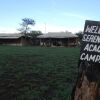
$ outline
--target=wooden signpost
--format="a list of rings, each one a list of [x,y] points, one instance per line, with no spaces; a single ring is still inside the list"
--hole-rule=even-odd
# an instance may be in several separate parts
[[[77,81],[72,93],[72,100],[100,100],[100,22],[96,21],[94,21],[86,20],[85,24],[83,37],[82,40],[82,44],[80,53],[79,66],[78,64],[79,69],[78,74]]]

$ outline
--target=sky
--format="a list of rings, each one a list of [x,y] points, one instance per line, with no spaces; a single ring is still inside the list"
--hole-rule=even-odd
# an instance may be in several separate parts
[[[85,22],[85,20],[91,20],[100,21],[100,0],[0,0],[0,33],[15,33],[19,31],[17,30],[21,27],[20,25],[21,23],[23,18],[30,18],[34,19],[36,23],[32,28],[32,30],[38,30],[44,32],[42,33],[52,32],[67,31],[71,31],[69,32],[75,33],[81,31],[83,31]]]

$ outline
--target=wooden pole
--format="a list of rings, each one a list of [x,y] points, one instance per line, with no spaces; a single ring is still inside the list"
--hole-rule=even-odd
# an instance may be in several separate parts
[[[81,62],[79,65],[79,71],[77,81],[75,87],[73,89],[72,96],[72,100],[100,100],[100,65],[98,64],[90,64],[87,62]]]
[[[72,100],[100,100],[100,50],[99,52],[100,44],[100,22],[96,21],[91,21],[87,20],[85,24],[83,37],[81,47],[80,57],[78,67],[78,74],[77,81],[73,89],[72,94]],[[99,37],[99,41],[98,39]],[[93,37],[95,38],[92,38]]]
[[[68,48],[69,46],[69,37],[68,39]]]

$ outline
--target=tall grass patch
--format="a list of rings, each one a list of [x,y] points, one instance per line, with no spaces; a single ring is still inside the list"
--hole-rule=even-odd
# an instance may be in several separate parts
[[[76,80],[77,72],[77,67],[79,55],[79,48],[57,48],[37,47],[22,47],[4,46],[0,46],[0,99],[14,100],[18,99],[19,100],[25,100],[23,99],[30,100],[70,100],[71,92],[74,84]]]

